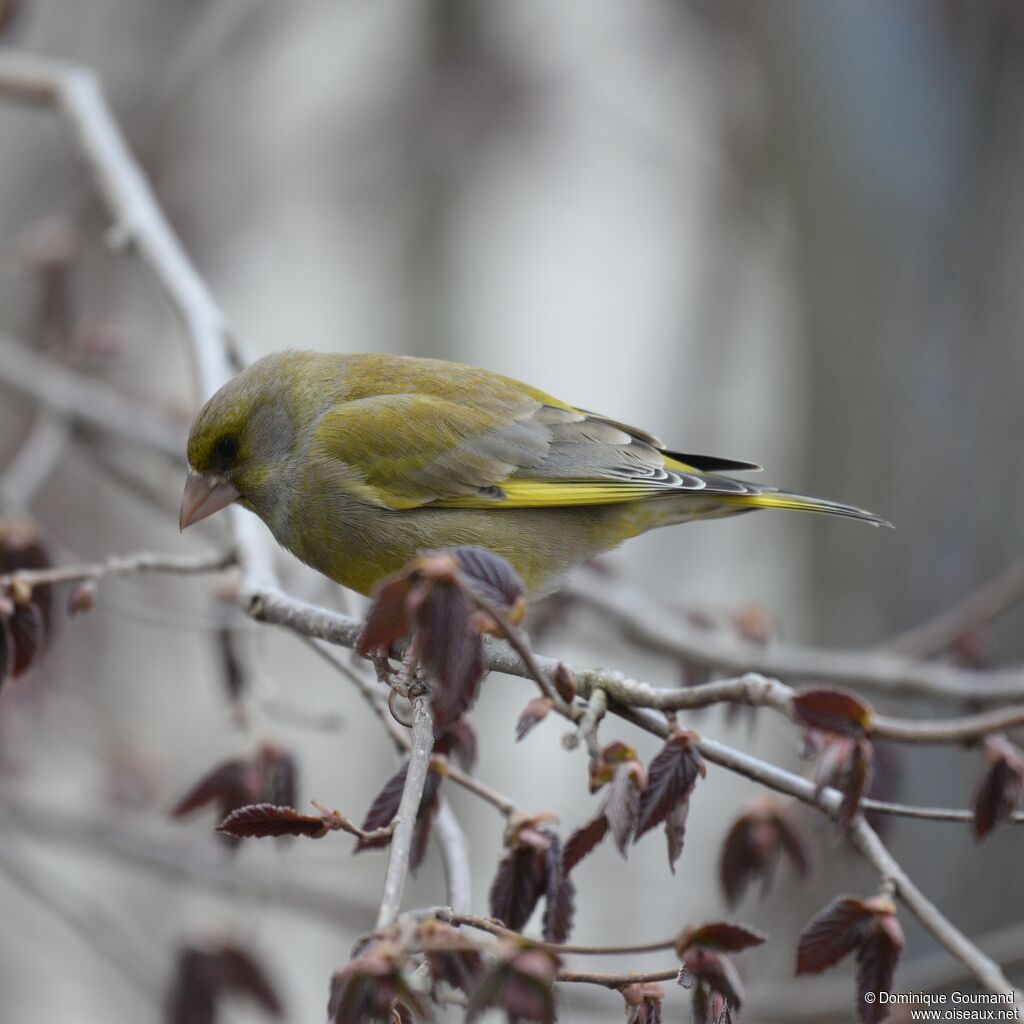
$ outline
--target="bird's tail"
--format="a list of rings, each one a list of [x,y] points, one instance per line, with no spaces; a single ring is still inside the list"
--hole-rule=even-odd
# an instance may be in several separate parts
[[[780,491],[766,490],[743,494],[722,496],[722,500],[729,504],[752,509],[770,508],[789,509],[839,516],[864,521],[876,526],[892,527],[891,523],[868,511],[855,506],[816,497]]]

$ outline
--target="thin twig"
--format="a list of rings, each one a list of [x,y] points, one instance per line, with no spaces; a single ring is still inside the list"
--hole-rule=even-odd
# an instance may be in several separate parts
[[[62,566],[33,570],[21,570],[0,576],[0,592],[12,590],[28,594],[36,586],[93,581],[113,577],[151,573],[181,575],[216,573],[231,567],[236,561],[233,553],[194,555],[171,555],[148,552],[142,552],[124,556],[114,556],[96,563]]]
[[[140,443],[178,462],[184,462],[185,423],[164,415],[157,406],[130,399],[109,385],[71,370],[55,361],[31,352],[28,348],[0,332],[0,383],[32,397],[51,412]]]
[[[988,702],[1024,699],[1024,667],[979,671],[882,650],[857,650],[825,649],[774,642],[762,646],[741,642],[724,631],[701,629],[634,589],[620,584],[588,587],[578,580],[569,584],[565,593],[578,605],[591,609],[619,626],[623,632],[650,650],[672,658],[738,675],[752,672],[783,679],[834,684],[900,696],[932,698],[959,703],[965,700]]]
[[[671,969],[655,972],[614,973],[559,971],[557,978],[558,982],[591,984],[614,989],[619,989],[629,985],[661,982],[675,980],[679,974],[679,966]]]
[[[436,908],[431,914],[439,919],[458,926],[465,926],[486,932],[499,938],[525,942],[536,947],[560,954],[584,955],[593,956],[640,954],[662,951],[673,948],[677,937],[645,944],[612,946],[597,946],[547,942],[531,939],[521,933],[507,927],[492,919],[460,912],[453,912],[454,908]]]
[[[1024,598],[1024,559],[1020,559],[993,578],[984,583],[962,600],[928,620],[893,637],[883,645],[886,650],[921,657],[933,656],[947,649],[959,638],[989,623]]]
[[[429,768],[433,742],[433,717],[428,695],[420,694],[412,698],[413,720],[409,761],[399,807],[396,816],[396,825],[390,849],[383,894],[377,921],[377,931],[383,930],[397,920],[406,877],[409,869],[409,861],[416,820]]]
[[[452,908],[460,912],[467,911],[472,901],[472,879],[468,842],[459,822],[448,801],[442,798],[433,822],[433,833],[440,851],[446,879],[447,901]]]

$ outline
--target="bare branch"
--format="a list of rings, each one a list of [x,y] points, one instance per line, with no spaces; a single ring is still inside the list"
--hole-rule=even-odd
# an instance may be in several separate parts
[[[113,577],[151,573],[181,575],[217,573],[231,567],[236,562],[233,553],[194,555],[168,555],[146,552],[124,556],[113,556],[100,563],[63,566],[34,570],[22,570],[0,576],[0,592],[11,590],[27,594],[36,586],[98,580]]]
[[[931,619],[899,634],[884,644],[886,650],[922,657],[934,655],[948,648],[960,637],[989,623],[1024,598],[1024,559],[1021,559],[979,587],[960,602],[941,612]]]
[[[900,696],[922,696],[954,702],[966,700],[989,702],[1024,699],[1024,668],[979,671],[882,650],[860,651],[816,648],[773,642],[765,646],[742,643],[723,631],[700,629],[633,589],[620,585],[587,587],[579,581],[570,583],[566,592],[576,603],[594,611],[618,625],[626,635],[643,644],[645,648],[668,657],[737,674],[755,672],[771,677],[834,684]]]
[[[446,879],[448,904],[454,909],[461,912],[467,911],[472,899],[472,880],[468,842],[455,814],[447,800],[441,799],[439,808],[434,818],[433,832],[440,851]]]
[[[413,721],[409,761],[401,799],[396,817],[396,826],[390,849],[383,896],[377,921],[378,931],[397,921],[405,881],[409,868],[409,860],[417,815],[427,776],[433,744],[433,718],[428,695],[420,694],[413,698]]]
[[[156,406],[127,398],[113,387],[66,368],[53,360],[34,354],[24,345],[0,333],[0,383],[32,397],[47,409],[85,424],[143,444],[179,462],[184,462],[185,424],[166,415]]]

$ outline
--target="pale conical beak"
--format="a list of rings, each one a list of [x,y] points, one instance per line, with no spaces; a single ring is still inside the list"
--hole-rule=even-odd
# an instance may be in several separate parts
[[[213,475],[202,475],[190,470],[186,481],[180,510],[179,525],[180,531],[212,515],[237,500],[241,496],[236,488],[224,479]]]

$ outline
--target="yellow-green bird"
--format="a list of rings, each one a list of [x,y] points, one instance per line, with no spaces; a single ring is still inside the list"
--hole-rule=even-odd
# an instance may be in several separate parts
[[[878,524],[883,520],[860,508],[747,483],[719,472],[759,469],[755,464],[671,451],[651,433],[565,403],[537,389],[496,373],[439,360],[376,354],[330,354],[288,350],[257,360],[209,399],[192,426],[187,449],[190,469],[181,507],[182,529],[236,501],[258,515],[284,548],[331,579],[364,594],[421,550],[476,544],[502,555],[517,569],[532,596],[552,591],[572,567],[647,530],[692,520],[722,517],[765,508],[787,508],[839,515]]]

